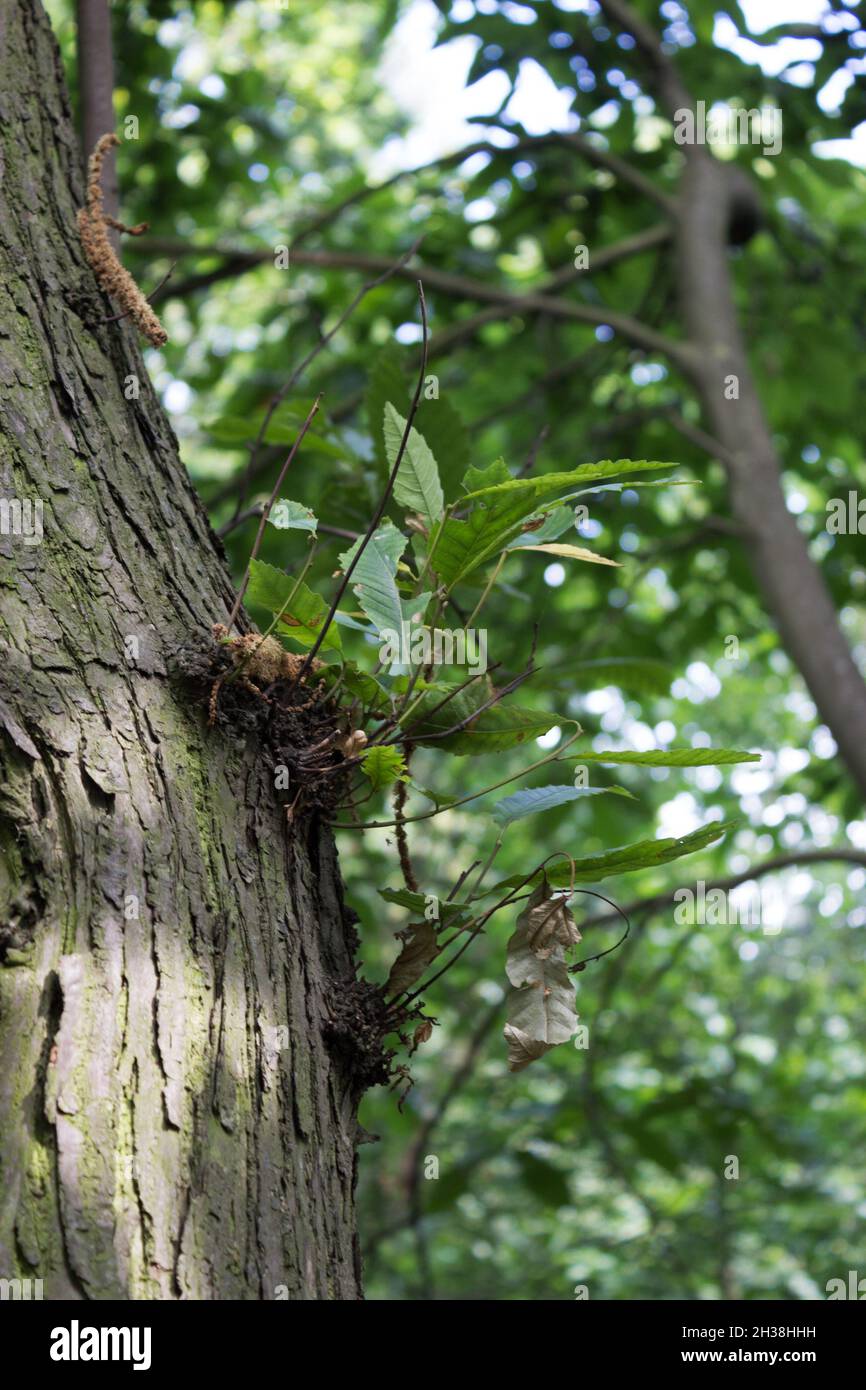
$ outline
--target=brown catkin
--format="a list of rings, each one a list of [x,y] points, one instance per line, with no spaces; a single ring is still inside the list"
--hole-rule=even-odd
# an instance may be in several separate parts
[[[100,138],[89,160],[87,188],[87,207],[79,211],[77,221],[84,254],[103,290],[117,302],[147,340],[156,348],[166,344],[168,335],[131,275],[122,266],[109,241],[106,226],[136,234],[145,229],[146,223],[130,229],[103,213],[101,180],[102,167],[106,151],[120,144],[119,137],[109,132]]]

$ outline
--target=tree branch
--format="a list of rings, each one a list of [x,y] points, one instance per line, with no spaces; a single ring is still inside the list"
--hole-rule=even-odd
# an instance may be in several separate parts
[[[651,70],[658,93],[669,117],[673,118],[679,110],[692,108],[692,97],[681,79],[677,67],[664,46],[660,36],[654,26],[643,20],[626,0],[600,0],[601,8],[607,18],[633,37],[638,49]],[[694,152],[701,153],[701,146],[687,145],[682,148],[687,158]]]
[[[87,162],[102,135],[114,131],[116,122],[113,99],[114,79],[113,51],[109,0],[76,0],[76,34],[82,162],[86,172]],[[115,219],[119,209],[119,193],[115,151],[112,147],[104,157],[102,183],[104,212]],[[109,239],[116,252],[119,247],[119,234],[110,230]]]
[[[404,264],[395,271],[396,276],[413,281],[420,277],[427,286],[453,297],[497,304],[510,313],[537,311],[559,318],[596,325],[608,325],[633,344],[651,352],[661,352],[682,368],[687,367],[691,354],[687,344],[668,338],[628,315],[607,307],[575,303],[538,292],[515,294],[500,287],[430,267],[417,269]],[[355,269],[372,273],[386,270],[391,264],[388,258],[355,252],[333,251],[301,252],[294,256],[295,263],[325,269]],[[569,276],[580,273],[569,268]]]
[[[315,215],[300,227],[293,237],[293,245],[297,246],[336,221],[349,208],[394,186],[401,181],[433,170],[453,167],[478,154],[496,156],[525,154],[546,146],[560,144],[575,150],[586,162],[604,169],[654,203],[671,217],[676,211],[676,201],[661,190],[655,182],[643,174],[626,160],[610,151],[601,142],[601,138],[593,139],[575,132],[549,132],[542,135],[520,137],[512,145],[502,146],[488,140],[479,141],[421,166],[399,171],[379,184],[365,185],[355,190],[337,203]]]

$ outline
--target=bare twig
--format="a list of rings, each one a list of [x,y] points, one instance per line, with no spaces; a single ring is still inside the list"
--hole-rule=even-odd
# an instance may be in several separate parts
[[[241,511],[252,476],[254,476],[257,456],[274,413],[293,388],[307,368],[324,349],[350,317],[368,293],[400,271],[414,254],[423,239],[419,237],[406,252],[395,262],[386,262],[384,268],[376,278],[363,285],[346,310],[342,313],[333,326],[310,351],[271,400],[251,450],[249,460],[237,501],[236,515]]]
[[[291,449],[281,469],[270,497],[262,512],[259,525],[252,550],[246,567],[245,572],[226,626],[229,634],[234,625],[249,582],[252,564],[258,553],[267,521],[284,478],[319,407],[321,394],[315,400]]]

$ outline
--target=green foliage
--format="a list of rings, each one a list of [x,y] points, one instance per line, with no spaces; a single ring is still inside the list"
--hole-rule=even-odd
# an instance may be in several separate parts
[[[413,426],[409,431],[406,449],[397,472],[393,492],[396,501],[419,515],[429,524],[437,523],[443,515],[444,501],[436,460],[422,436]],[[389,469],[395,466],[407,423],[389,402],[385,407],[384,435],[386,455]]]
[[[317,520],[311,509],[299,503],[283,499],[279,499],[269,513],[268,521],[279,530],[299,529],[315,534],[317,527]]]
[[[460,684],[433,682],[423,683],[412,714],[405,719],[404,731],[412,742],[433,747],[462,756],[498,752],[518,745],[547,733],[556,721],[556,716],[543,711],[509,704],[487,704],[493,698],[483,685],[462,689]]]
[[[250,580],[245,599],[252,608],[265,608],[277,622],[280,633],[306,646],[311,646],[317,639],[327,613],[327,605],[322,596],[312,591],[302,580],[293,578],[270,564],[253,559],[250,568]],[[341,642],[339,627],[333,624],[327,630],[324,649],[340,650]]]
[[[361,758],[361,767],[364,774],[370,781],[375,791],[383,790],[399,780],[406,781],[408,778],[404,756],[400,749],[393,746],[373,746]]]
[[[652,750],[641,752],[627,750],[619,751],[586,752],[574,755],[575,761],[583,763],[595,762],[672,768],[680,767],[719,766],[761,761],[761,755],[730,749],[702,748],[671,748],[664,750]]]
[[[517,537],[542,502],[551,499],[581,481],[650,469],[660,469],[671,465],[658,462],[620,460],[582,466],[572,471],[547,474],[540,478],[512,479],[477,486],[480,480],[475,474],[470,481],[475,485],[461,501],[471,503],[467,520],[447,518],[431,540],[437,572],[450,587],[464,580],[479,566],[493,559]]]
[[[647,840],[594,855],[570,860],[543,871],[551,887],[567,887],[572,880],[578,882],[596,882],[616,874],[628,873],[677,859],[701,849],[717,840],[734,827],[735,823],[715,822],[680,838],[669,837]],[[527,880],[517,873],[501,881],[484,893],[500,893],[504,890],[521,887]],[[541,874],[536,874],[528,881],[535,883],[540,880]]]

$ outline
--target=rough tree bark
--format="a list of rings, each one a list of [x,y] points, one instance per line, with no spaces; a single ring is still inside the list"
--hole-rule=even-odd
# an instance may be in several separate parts
[[[207,730],[201,702],[174,669],[175,654],[227,613],[233,595],[216,544],[179,461],[176,442],[144,371],[131,328],[103,322],[112,311],[82,257],[74,220],[84,192],[56,44],[35,0],[0,3],[0,498],[44,501],[44,538],[0,534],[0,1276],[41,1278],[50,1298],[358,1298],[353,1203],[358,1087],[349,1050],[336,1051],[327,1027],[334,1000],[353,988],[354,930],[345,908],[331,834],[310,817],[289,835],[273,790],[273,770],[254,735]]]

